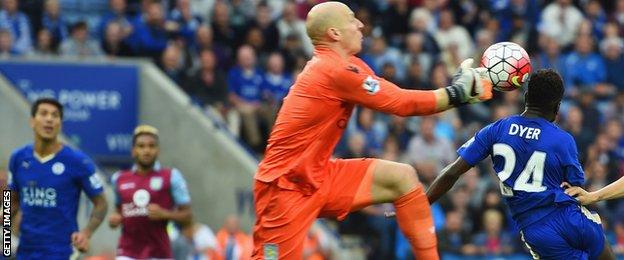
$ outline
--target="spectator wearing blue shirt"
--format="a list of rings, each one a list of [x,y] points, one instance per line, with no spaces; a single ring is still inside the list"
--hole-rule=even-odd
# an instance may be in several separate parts
[[[176,22],[178,25],[180,34],[184,39],[187,43],[191,43],[195,41],[195,33],[200,26],[202,22],[201,18],[193,15],[190,8],[190,4],[189,0],[178,0],[177,3],[176,8],[171,11],[169,18],[172,21]]]
[[[68,31],[65,23],[60,13],[60,10],[58,0],[47,0],[45,3],[45,8],[43,14],[41,23],[43,28],[50,32],[52,37],[53,45],[56,46],[65,39],[66,39],[68,35]]]
[[[264,98],[272,105],[276,107],[280,106],[284,97],[286,96],[293,82],[292,76],[284,71],[284,59],[280,53],[273,53],[268,57],[267,62],[266,71],[263,76],[263,80],[262,89]]]
[[[11,34],[14,43],[14,47],[17,52],[21,54],[24,54],[28,52],[32,49],[31,26],[29,19],[26,15],[18,10],[18,4],[17,0],[3,0],[2,5],[2,10],[0,10],[0,28],[8,30]]]
[[[132,36],[133,40],[136,40],[136,46],[138,53],[147,56],[154,58],[158,58],[161,52],[163,52],[167,46],[169,39],[170,33],[177,30],[176,26],[166,22],[162,5],[158,2],[151,2],[146,8],[146,15],[137,21],[134,36]]]
[[[534,60],[533,65],[536,69],[544,69],[549,68],[553,69],[563,75],[565,74],[564,57],[561,52],[561,48],[558,42],[552,37],[543,33],[540,37],[540,45],[542,50],[537,56]]]
[[[624,57],[622,54],[624,44],[620,38],[612,37],[614,38],[607,38],[601,42],[600,47],[602,53],[605,58],[605,62],[607,75],[606,82],[616,87],[618,91],[624,91]]]
[[[258,118],[260,115],[260,110],[262,77],[262,73],[256,67],[256,55],[254,49],[247,45],[239,47],[237,55],[238,64],[229,71],[228,78],[228,99],[241,116],[244,136],[248,143],[254,148],[261,149],[260,145],[262,141],[260,125]]]
[[[604,82],[606,79],[606,70],[603,58],[593,51],[593,40],[590,35],[579,35],[576,40],[575,49],[565,59],[565,73],[563,76],[566,88],[566,94],[569,96],[575,96],[578,89],[586,87],[593,88],[595,84]]]
[[[599,1],[595,0],[591,0],[585,4],[584,10],[586,16],[591,23],[592,31],[592,35],[597,39],[602,39],[604,34],[603,33],[603,28],[607,21],[607,16],[604,11]]]
[[[121,27],[122,31],[122,39],[124,39],[132,33],[133,29],[133,25],[131,20],[126,13],[127,4],[125,0],[109,0],[109,9],[102,17],[99,24],[98,29],[98,35],[101,39],[105,37],[105,32],[107,28],[109,23],[113,22],[117,22]]]
[[[0,58],[7,58],[13,56],[19,55],[19,54],[15,49],[13,45],[13,41],[11,33],[8,30],[4,29],[0,29]]]

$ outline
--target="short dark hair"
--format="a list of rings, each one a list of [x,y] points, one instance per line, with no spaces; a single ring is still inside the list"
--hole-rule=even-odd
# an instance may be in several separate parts
[[[37,112],[40,105],[43,104],[50,104],[54,106],[58,109],[59,113],[61,119],[63,119],[63,106],[56,99],[52,98],[46,98],[48,97],[44,98],[40,98],[38,99],[32,104],[31,109],[31,117],[33,117],[34,118]]]
[[[527,106],[536,107],[547,110],[553,108],[559,104],[563,97],[564,93],[564,87],[562,79],[556,71],[552,69],[540,69],[533,73],[529,79],[526,96],[526,100]]]

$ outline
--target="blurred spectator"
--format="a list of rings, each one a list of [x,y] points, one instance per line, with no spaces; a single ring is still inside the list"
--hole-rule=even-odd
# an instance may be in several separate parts
[[[503,213],[496,210],[490,209],[483,212],[483,221],[484,231],[479,233],[474,236],[473,241],[474,244],[477,248],[477,252],[481,255],[491,258],[497,256],[509,255],[514,253],[515,248],[513,236],[502,229],[503,225]]]
[[[87,22],[78,22],[72,26],[71,31],[71,36],[62,42],[60,46],[60,54],[65,56],[78,57],[84,58],[85,57],[90,57],[101,56],[103,52],[98,42],[94,40],[89,38],[88,31]]]
[[[8,30],[4,29],[0,29],[0,57],[3,58],[10,58],[8,57],[19,55],[18,51],[17,51],[13,45],[13,41],[11,33]]]
[[[423,50],[423,45],[425,39],[423,33],[409,33],[406,37],[405,42],[405,46],[406,52],[403,59],[403,63],[409,66],[408,70],[408,74],[412,74],[411,67],[412,64],[417,63],[419,66],[419,73],[413,73],[416,74],[425,75],[421,80],[427,80],[426,74],[429,75],[432,66],[434,61],[434,58],[432,54]],[[409,88],[416,88],[425,89],[418,85],[410,85]],[[415,77],[415,75],[409,75],[406,77]]]
[[[260,112],[262,74],[256,66],[256,55],[254,50],[249,46],[246,45],[239,48],[237,58],[238,64],[231,69],[228,74],[228,84],[229,100],[241,116],[243,132],[248,144],[255,149],[261,149],[262,137],[259,120]]]
[[[436,40],[443,52],[447,52],[451,56],[460,62],[464,59],[471,57],[474,50],[473,42],[471,36],[465,28],[456,24],[453,14],[450,10],[443,10],[440,12],[439,23],[439,27],[434,35]]]
[[[170,235],[172,239],[172,248],[174,259],[183,260],[206,260],[217,259],[217,240],[212,230],[207,225],[195,222],[182,226],[180,231],[174,235]]]
[[[384,141],[387,135],[387,126],[383,123],[375,119],[378,117],[378,113],[368,108],[360,107],[356,114],[356,119],[355,124],[349,125],[347,131],[349,132],[358,131],[365,135],[366,145],[366,152],[370,155],[377,156],[381,153],[381,149]]]
[[[230,7],[223,1],[216,1],[214,6],[212,20],[212,29],[214,36],[215,42],[227,48],[233,48],[240,33],[234,30],[230,24]]]
[[[113,57],[118,56],[132,56],[133,52],[131,48],[123,39],[124,35],[122,26],[116,21],[112,21],[107,24],[105,34],[103,40],[102,38],[101,46],[104,52],[108,55]]]
[[[583,19],[583,16],[579,9],[572,5],[571,0],[556,0],[545,7],[542,12],[542,20],[539,28],[541,32],[554,38],[560,46],[565,47],[573,43],[577,31]]]
[[[195,41],[195,33],[199,27],[201,25],[202,21],[200,17],[193,14],[191,10],[190,4],[190,0],[177,0],[176,7],[171,11],[169,19],[174,22],[175,22],[178,28],[180,36],[182,36],[186,43],[191,43]]]
[[[159,65],[165,74],[177,84],[181,84],[184,80],[185,69],[182,56],[182,51],[177,45],[171,44],[163,51]]]
[[[218,232],[216,236],[217,240],[217,253],[219,254],[218,259],[224,259],[241,260],[250,259],[253,247],[252,238],[240,230],[239,221],[238,217],[234,215],[231,215],[226,218],[222,228]]]
[[[586,156],[586,152],[588,147],[594,138],[595,136],[594,132],[583,124],[583,114],[580,108],[576,106],[572,106],[568,109],[563,128],[572,135],[575,140],[579,154],[579,158],[583,163]]]
[[[348,136],[347,143],[347,149],[346,153],[341,155],[340,157],[345,159],[358,158],[370,157],[371,155],[366,149],[367,143],[366,136],[362,132],[356,131],[346,135]]]
[[[296,8],[296,3],[289,1],[284,5],[282,16],[277,22],[277,27],[279,31],[281,45],[284,46],[288,36],[291,35],[296,35],[299,39],[302,45],[301,45],[307,56],[311,56],[314,48],[310,39],[307,35],[306,27],[304,22],[297,17]]]
[[[437,42],[433,34],[436,30],[435,29],[436,25],[435,24],[434,18],[430,11],[426,8],[422,7],[423,8],[417,8],[412,11],[410,15],[410,28],[411,32],[421,33],[423,36],[423,49],[426,53],[430,53],[432,56],[437,57],[440,51],[440,47]]]
[[[60,13],[59,3],[58,0],[45,0],[45,7],[42,18],[42,27],[51,33],[53,46],[58,46],[61,42],[67,38],[68,34],[67,28],[63,18]]]
[[[47,30],[45,29],[41,29],[38,33],[37,35],[35,48],[31,54],[35,56],[42,57],[53,57],[53,56],[58,54],[56,50],[55,46],[53,46],[52,37],[51,33]]]
[[[500,192],[498,188],[500,182],[496,179],[491,181],[491,183],[495,183],[496,186],[492,185],[486,189],[481,202],[478,207],[470,209],[470,218],[473,232],[483,230],[486,228],[482,225],[485,223],[483,219],[483,213],[487,210],[491,209],[495,210],[499,212],[505,212],[505,216],[509,214],[506,206],[502,201]],[[508,216],[507,219],[511,219]]]
[[[188,80],[182,85],[184,91],[191,96],[197,99],[198,102],[204,106],[211,106],[217,108],[219,111],[226,108],[227,100],[227,83],[225,75],[217,66],[216,58],[213,51],[209,49],[206,49],[201,51],[199,55],[200,61],[200,67],[192,73]]]
[[[179,25],[165,21],[164,11],[162,5],[158,2],[149,2],[146,7],[147,8],[145,18],[141,20],[136,24],[133,39],[136,40],[137,51],[140,55],[147,56],[157,59],[167,46],[169,39],[169,34],[179,30]]]
[[[271,11],[269,6],[261,2],[257,7],[255,15],[255,19],[249,22],[247,28],[249,29],[256,28],[260,30],[264,44],[263,49],[260,51],[267,52],[272,52],[278,49],[280,39],[280,35],[277,27],[275,22],[271,19]]]
[[[607,16],[598,0],[590,0],[585,3],[584,7],[585,15],[590,22],[592,27],[591,32],[592,36],[596,39],[602,39],[604,35],[603,32],[603,28],[607,21]]]
[[[317,226],[313,225],[308,231],[308,235],[305,239],[303,245],[303,260],[319,260],[332,259],[329,250],[325,235]]]
[[[110,23],[115,22],[121,27],[121,38],[122,40],[129,36],[133,31],[133,27],[132,23],[130,19],[126,13],[126,6],[127,8],[126,0],[109,0],[109,9],[101,18],[98,29],[98,34],[97,34],[100,38],[104,38],[106,35],[106,31]]]
[[[256,52],[258,54],[258,58],[260,61],[264,61],[266,57],[266,52],[262,52],[265,48],[265,41],[263,37],[261,29],[257,27],[250,27],[246,32],[245,38],[243,42],[244,45],[248,45],[252,47]]]
[[[476,50],[473,54],[473,58],[475,61],[480,61],[482,56],[486,49],[494,43],[494,34],[490,31],[485,29],[481,29],[477,31],[475,36],[476,40]]]
[[[198,16],[204,21],[211,21],[213,10],[215,4],[215,0],[190,0],[190,9],[192,12],[193,16]]]
[[[414,134],[412,130],[408,128],[407,123],[407,118],[394,115],[390,115],[390,120],[388,124],[388,136],[394,136],[397,140],[401,153],[404,153],[407,148],[407,146],[413,135]]]
[[[612,17],[620,26],[624,26],[624,0],[615,0],[617,1],[615,11],[612,16]]]
[[[430,183],[438,174],[444,166],[452,162],[456,156],[453,145],[450,140],[440,137],[434,136],[434,130],[436,123],[436,119],[433,117],[422,117],[420,124],[420,130],[419,135],[413,137],[408,144],[406,155],[409,162],[414,165],[424,183]]]
[[[615,232],[616,238],[615,244],[613,247],[614,254],[615,253],[619,255],[623,255],[624,253],[624,221],[620,220],[616,222],[615,227]]]
[[[533,57],[534,61],[534,65],[536,69],[540,69],[551,68],[559,72],[562,76],[565,75],[565,65],[564,63],[565,59],[561,52],[561,48],[558,42],[552,37],[545,34],[540,35],[539,43],[542,51]]]
[[[463,228],[463,224],[465,215],[459,211],[451,211],[446,214],[446,220],[444,228],[437,232],[438,240],[438,249],[442,252],[441,256],[445,259],[456,259],[461,258],[462,255],[475,255],[477,252],[477,247],[471,243],[470,234],[468,231]]]
[[[414,60],[411,62],[407,64],[409,64],[407,72],[407,77],[404,84],[401,87],[408,89],[428,90],[432,90],[433,88],[427,80],[426,74],[425,74],[421,65],[418,61]]]
[[[389,7],[383,12],[382,16],[382,27],[385,39],[392,46],[400,46],[403,42],[403,38],[408,31],[409,31],[408,22],[410,14],[409,10],[410,11],[407,0],[397,0],[393,1],[389,1]]]
[[[397,49],[393,47],[388,46],[384,38],[379,36],[380,37],[374,37],[369,53],[365,54],[364,60],[369,63],[371,67],[377,74],[381,74],[384,64],[391,63],[395,67],[396,71],[396,78],[399,80],[403,80],[405,77],[405,65],[403,62],[401,52]]]
[[[606,79],[606,71],[603,58],[593,51],[593,39],[587,35],[579,35],[576,39],[575,49],[566,57],[564,62],[565,66],[565,73],[563,77],[566,89],[566,94],[569,96],[574,96],[579,88],[584,88],[593,89],[597,83],[603,83]]]
[[[281,49],[281,53],[285,60],[285,66],[287,71],[292,72],[299,70],[297,69],[302,69],[302,67],[300,68],[298,63],[301,58],[307,61],[308,57],[303,48],[300,37],[296,34],[291,34],[286,37],[284,44]]]
[[[622,73],[624,70],[624,59],[623,50],[624,44],[622,40],[618,37],[612,37],[606,38],[600,43],[600,49],[605,59],[606,77],[606,82],[616,87],[618,91],[624,91],[624,73]]]
[[[254,16],[256,10],[254,0],[232,0],[228,1],[224,1],[229,5],[230,14],[229,16],[230,20],[230,25],[238,31],[244,31],[244,27],[246,26],[248,20]]]
[[[281,105],[283,99],[288,93],[293,81],[292,76],[284,71],[284,59],[280,53],[271,53],[267,60],[266,71],[263,76],[262,90],[263,92],[264,98],[270,107],[274,108],[273,113],[275,114]]]
[[[402,161],[401,155],[402,153],[400,149],[399,142],[396,136],[392,135],[388,135],[384,141],[382,149],[382,153],[379,157],[380,159],[392,161]]]
[[[229,68],[231,60],[231,56],[228,49],[218,43],[214,42],[212,27],[203,25],[198,28],[196,32],[195,41],[192,46],[189,46],[192,57],[199,57],[200,52],[205,49],[213,51],[214,54],[217,60],[217,66],[221,69],[225,70]],[[196,64],[199,62],[195,61],[194,63]]]
[[[577,99],[578,105],[581,110],[583,114],[583,123],[584,127],[592,128],[598,130],[594,127],[599,126],[603,119],[604,119],[596,104],[595,100],[594,95],[591,89],[583,89],[580,93]]]
[[[8,30],[11,34],[13,41],[14,50],[20,54],[25,54],[32,50],[31,29],[31,24],[29,18],[23,13],[18,10],[18,0],[2,0],[2,10],[0,10],[0,29]]]

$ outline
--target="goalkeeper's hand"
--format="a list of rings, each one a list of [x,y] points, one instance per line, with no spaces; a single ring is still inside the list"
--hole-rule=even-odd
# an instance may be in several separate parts
[[[450,86],[446,88],[449,98],[449,102],[451,105],[458,106],[469,103],[474,103],[486,101],[492,98],[492,84],[487,74],[487,70],[484,68],[472,68],[473,59],[466,59],[461,64],[453,78]]]

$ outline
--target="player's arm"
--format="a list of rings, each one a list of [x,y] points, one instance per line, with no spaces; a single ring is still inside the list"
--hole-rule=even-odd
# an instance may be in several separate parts
[[[100,225],[105,218],[108,210],[107,202],[105,197],[103,193],[100,194],[89,198],[93,204],[93,208],[87,226],[80,232],[84,232],[89,238]]]
[[[168,210],[163,208],[156,204],[149,204],[148,207],[148,217],[153,220],[171,220],[183,225],[191,222],[192,218],[192,213],[190,204],[182,205],[177,206],[174,210]]]
[[[171,220],[183,225],[191,222],[192,218],[192,212],[190,204],[190,195],[185,181],[181,173],[176,169],[172,169],[171,176],[171,195],[176,206],[175,209],[171,210],[165,209],[156,204],[148,204],[148,218],[155,220]]]
[[[457,181],[461,175],[468,171],[471,167],[465,160],[460,157],[457,160],[443,169],[441,174],[436,178],[426,192],[428,199],[431,204],[438,200],[440,197],[450,190]]]
[[[352,66],[338,67],[334,68],[331,76],[338,96],[350,102],[356,103],[376,110],[401,116],[427,115],[432,114],[465,104],[479,102],[491,99],[492,95],[491,83],[483,77],[477,69],[471,69],[472,59],[463,62],[451,85],[445,88],[429,91],[403,89],[384,79],[376,76],[370,71],[362,71]]]
[[[426,193],[430,203],[434,203],[436,201],[443,195],[450,190],[457,181],[459,177],[490,154],[493,141],[492,136],[496,136],[497,132],[496,122],[485,127],[476,133],[474,137],[469,140],[458,149],[459,156],[454,162],[443,169],[441,174],[436,178],[428,189]]]
[[[121,213],[121,201],[120,194],[117,188],[117,181],[121,173],[119,172],[115,172],[111,177],[111,185],[113,189],[115,202],[114,207],[115,210],[111,213],[108,219],[108,223],[110,228],[114,229],[120,225],[122,223],[123,217]]]
[[[591,204],[599,201],[615,199],[624,197],[624,176],[616,181],[601,189],[593,192],[588,192],[583,189],[579,187],[570,187],[565,190],[565,193],[576,198],[579,202],[583,205]],[[566,186],[565,182],[562,186]]]

